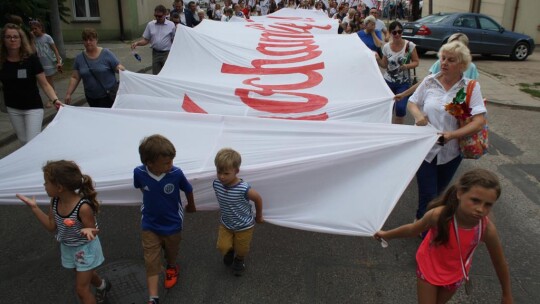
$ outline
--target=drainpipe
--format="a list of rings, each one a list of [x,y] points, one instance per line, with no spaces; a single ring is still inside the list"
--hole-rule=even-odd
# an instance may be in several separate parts
[[[123,23],[123,16],[121,0],[117,0],[118,12],[118,17],[120,29],[120,40],[123,41],[125,40],[125,33]]]
[[[512,25],[512,31],[515,31],[515,26],[517,17],[517,13],[519,8],[519,2],[521,1],[517,0],[516,0],[516,4],[515,6],[513,18]]]

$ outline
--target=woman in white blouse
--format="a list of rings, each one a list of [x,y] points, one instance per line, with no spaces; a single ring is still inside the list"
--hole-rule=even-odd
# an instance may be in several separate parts
[[[414,117],[416,126],[424,126],[428,123],[441,132],[440,142],[431,149],[416,174],[419,194],[419,203],[416,218],[420,219],[424,214],[428,203],[445,190],[462,160],[457,139],[461,137],[476,133],[481,130],[485,124],[484,116],[487,111],[484,104],[479,84],[477,83],[470,98],[470,103],[472,122],[459,129],[457,119],[445,110],[445,105],[451,102],[461,88],[465,90],[470,79],[464,77],[462,72],[466,71],[471,61],[471,56],[468,48],[457,40],[443,45],[438,54],[441,64],[441,69],[439,73],[426,76],[414,94],[410,97],[407,108]]]

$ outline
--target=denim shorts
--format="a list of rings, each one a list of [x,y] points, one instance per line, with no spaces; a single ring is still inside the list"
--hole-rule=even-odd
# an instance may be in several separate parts
[[[68,246],[62,243],[61,244],[61,256],[62,266],[69,269],[74,269],[79,272],[82,272],[94,269],[101,265],[104,261],[104,258],[101,245],[97,235],[95,239],[85,244],[78,246]]]

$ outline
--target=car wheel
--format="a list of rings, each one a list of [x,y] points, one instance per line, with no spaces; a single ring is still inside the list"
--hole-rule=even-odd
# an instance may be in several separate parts
[[[514,48],[510,56],[513,60],[523,61],[524,60],[528,57],[529,53],[529,48],[528,44],[524,42],[519,42]]]

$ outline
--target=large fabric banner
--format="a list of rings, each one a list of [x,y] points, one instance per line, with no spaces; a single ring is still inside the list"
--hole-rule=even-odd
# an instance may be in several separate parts
[[[393,95],[382,77],[372,52],[354,35],[315,35],[310,32],[311,27],[319,25],[300,25],[296,23],[225,23],[205,21],[194,29],[179,27],[167,62],[159,75],[144,75],[127,72],[121,72],[121,83],[114,108],[146,109],[200,113],[310,120],[343,120],[369,122],[391,122]]]
[[[67,159],[77,162],[83,171],[94,179],[99,199],[104,204],[138,204],[141,200],[141,192],[133,188],[132,174],[134,168],[140,164],[138,145],[143,137],[158,133],[164,135],[174,143],[178,153],[173,163],[182,169],[194,187],[197,210],[212,210],[218,207],[212,187],[215,171],[213,160],[217,151],[223,147],[232,147],[242,154],[243,160],[239,176],[249,182],[263,196],[264,216],[269,223],[293,228],[337,234],[368,236],[380,229],[426,155],[437,139],[437,132],[434,128],[385,124],[279,120],[232,116],[191,114],[161,111],[84,108],[66,106],[62,108],[55,118],[43,132],[16,152],[0,160],[0,204],[22,204],[14,195],[18,193],[36,197],[41,205],[49,202],[43,186],[42,166],[49,160]]]

